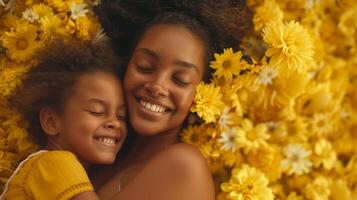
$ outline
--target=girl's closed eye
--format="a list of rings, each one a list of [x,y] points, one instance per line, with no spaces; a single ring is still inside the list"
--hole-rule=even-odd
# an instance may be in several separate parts
[[[88,112],[92,115],[97,116],[103,116],[104,115],[104,111],[100,111],[90,110],[85,110]]]

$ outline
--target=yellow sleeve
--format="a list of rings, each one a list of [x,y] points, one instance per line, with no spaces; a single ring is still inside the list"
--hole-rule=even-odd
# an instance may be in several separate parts
[[[77,159],[72,153],[65,151],[51,151],[46,153],[36,160],[29,171],[26,182],[28,190],[28,194],[32,195],[34,199],[39,200],[52,199],[65,200],[69,199],[78,194],[84,192],[89,191],[93,191],[93,188],[87,175],[83,167]]]

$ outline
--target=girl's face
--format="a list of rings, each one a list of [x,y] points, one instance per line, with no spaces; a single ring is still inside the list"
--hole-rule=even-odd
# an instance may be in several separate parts
[[[155,25],[145,32],[135,49],[127,69],[124,80],[124,86],[131,125],[138,134],[145,135],[154,135],[164,133],[170,133],[179,132],[193,102],[196,85],[201,81],[204,71],[205,49],[204,45],[200,39],[183,26],[173,25]]]
[[[72,89],[68,98],[64,106],[64,110],[59,117],[59,133],[54,138],[59,145],[65,150],[73,152],[79,159],[82,163],[95,164],[111,164],[115,159],[116,155],[121,147],[127,134],[126,121],[126,107],[123,95],[121,83],[115,76],[109,73],[101,72],[94,72],[87,74],[81,75]]]

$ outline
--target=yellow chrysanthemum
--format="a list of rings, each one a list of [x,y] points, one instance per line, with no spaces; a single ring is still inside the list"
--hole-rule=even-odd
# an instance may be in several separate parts
[[[220,92],[220,87],[216,87],[212,84],[205,84],[204,82],[200,82],[197,87],[196,89],[196,93],[194,98],[194,102],[190,110],[192,112],[197,112],[198,116],[200,117],[207,123],[215,122],[220,115],[224,107],[224,103],[222,101],[222,95]]]
[[[54,14],[53,11],[53,9],[49,6],[43,3],[39,3],[41,4],[36,4],[32,6],[32,10],[36,15],[37,13],[38,18],[40,18],[40,19],[46,16],[50,16]]]
[[[44,37],[48,39],[60,37],[65,37],[68,35],[65,28],[63,21],[56,15],[51,15],[53,16],[46,16],[41,19],[41,29],[43,32]]]
[[[333,181],[331,187],[331,200],[342,200],[342,199],[346,200],[350,200],[354,199],[352,197],[351,191],[348,186],[346,181],[342,179],[338,179],[337,181]]]
[[[268,44],[268,49],[265,55],[271,58],[270,65],[277,67],[281,71],[297,71],[298,73],[302,73],[308,69],[313,57],[314,52],[313,49],[313,41],[311,37],[305,29],[299,23],[292,21],[286,25],[280,22],[271,23],[264,28],[263,33],[263,37],[264,41]]]
[[[315,157],[312,159],[316,167],[319,167],[321,164],[325,170],[331,170],[334,165],[337,157],[335,151],[334,153],[333,147],[330,142],[329,142],[325,139],[321,139],[315,144],[314,151]]]
[[[245,200],[249,199],[254,200],[272,200],[274,197],[272,191],[268,186],[269,181],[264,175],[263,173],[259,171],[254,168],[244,164],[241,168],[236,168],[232,170],[232,176],[229,182],[224,182],[221,186],[222,191],[226,193],[228,199],[241,200]]]
[[[5,98],[12,94],[13,90],[18,86],[21,84],[21,80],[23,76],[29,69],[29,67],[23,66],[18,66],[14,67],[9,67],[5,68],[0,71],[0,99],[3,98]]]
[[[357,6],[348,9],[341,15],[339,21],[338,26],[342,33],[346,35],[347,36],[353,36],[356,34],[357,28]]]
[[[37,38],[37,33],[38,29],[37,26],[32,25],[30,24],[24,23],[18,25],[15,30],[11,31],[5,33],[3,37],[3,44],[8,50],[7,52],[9,57],[13,60],[20,62],[25,61],[27,61],[32,58],[36,50],[40,45],[40,43],[36,40]]]
[[[45,2],[49,4],[49,5],[54,7],[58,12],[68,12],[69,10],[69,1],[57,0],[45,0]]]
[[[282,170],[280,166],[280,163],[282,159],[281,152],[280,148],[276,146],[271,145],[269,146],[261,147],[254,152],[250,152],[247,156],[247,163],[253,166],[263,172],[269,180],[270,182],[274,182],[280,178],[282,174]]]
[[[76,20],[76,23],[77,37],[84,40],[88,40],[92,39],[95,35],[100,29],[99,23],[98,22],[96,18],[92,16],[89,16],[85,17],[81,17]]]
[[[331,192],[330,189],[330,184],[329,180],[325,177],[321,176],[318,176],[318,177],[314,179],[312,183],[308,183],[305,189],[304,190],[305,197],[306,197],[309,199],[315,199],[328,200]]]
[[[258,7],[255,11],[253,20],[254,24],[254,28],[257,32],[261,30],[265,25],[273,21],[281,21],[283,18],[283,13],[279,6],[275,1],[271,0],[265,0],[263,4]]]
[[[258,148],[262,147],[267,146],[267,142],[266,142],[269,138],[270,137],[267,133],[267,126],[264,124],[259,124],[255,126],[254,127],[252,121],[246,119],[242,122],[241,126],[242,126],[245,133],[247,139],[244,144],[243,149],[246,154],[251,151],[255,152]]]
[[[224,77],[227,81],[231,81],[233,77],[234,76],[238,76],[241,71],[249,68],[249,64],[243,60],[241,60],[241,59],[243,55],[241,51],[237,52],[234,53],[232,48],[227,48],[229,49],[224,49],[224,53],[220,54],[215,53],[215,61],[212,61],[210,64],[211,67],[216,70],[214,74],[218,77]]]
[[[182,141],[186,143],[191,144],[195,146],[197,146],[201,145],[204,141],[204,140],[207,135],[203,126],[190,126],[181,133]]]

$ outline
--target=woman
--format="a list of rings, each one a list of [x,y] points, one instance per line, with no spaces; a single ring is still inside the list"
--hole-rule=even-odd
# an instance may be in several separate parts
[[[226,47],[237,47],[244,32],[250,25],[250,16],[247,11],[244,3],[239,3],[232,1],[209,2],[173,1],[120,1],[108,4],[104,1],[99,13],[102,23],[117,48],[117,53],[128,60],[124,80],[124,88],[133,138],[129,145],[129,153],[109,169],[103,169],[92,178],[101,199],[141,199],[184,199],[207,200],[215,198],[213,182],[205,160],[198,150],[187,144],[180,143],[178,137],[186,119],[194,97],[196,85],[203,79],[207,79],[209,74],[208,65],[214,52],[219,52]]]

